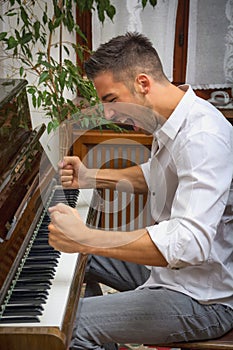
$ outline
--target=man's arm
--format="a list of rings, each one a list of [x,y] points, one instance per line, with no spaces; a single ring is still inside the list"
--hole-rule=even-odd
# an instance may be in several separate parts
[[[70,188],[103,188],[116,189],[120,191],[140,193],[146,193],[148,189],[143,173],[140,166],[134,166],[122,169],[90,169],[86,168],[78,157],[73,156],[71,157],[64,157],[63,161],[59,163],[60,172],[60,176],[63,187]]]
[[[49,242],[55,249],[69,253],[80,252],[84,254],[92,254],[104,256],[141,264],[155,266],[168,266],[167,262],[156,246],[152,241],[146,229],[145,228],[129,232],[115,231],[106,231],[87,227],[79,215],[77,210],[69,207],[63,204],[59,204],[49,209],[51,216],[51,223],[49,227],[50,232],[49,237]]]

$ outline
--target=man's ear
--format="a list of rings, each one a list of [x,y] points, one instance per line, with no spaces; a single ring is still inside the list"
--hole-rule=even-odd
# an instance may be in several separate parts
[[[146,95],[149,91],[150,87],[150,81],[147,75],[142,73],[140,74],[138,74],[135,80],[135,88],[136,92]]]

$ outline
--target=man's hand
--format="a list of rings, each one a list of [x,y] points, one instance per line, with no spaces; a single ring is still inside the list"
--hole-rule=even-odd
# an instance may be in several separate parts
[[[90,169],[85,166],[82,162],[79,157],[75,156],[67,156],[58,164],[61,183],[64,188],[101,188],[116,189],[119,191],[123,191],[133,193],[148,193],[148,188],[141,167],[137,165],[126,168],[120,169],[114,169],[110,168],[104,169]]]
[[[80,246],[77,243],[70,239],[66,236],[60,231],[51,223],[49,225],[49,232],[50,230],[49,237],[49,244],[55,249],[62,252],[67,253],[74,253],[81,252]]]
[[[77,241],[82,242],[82,240],[85,240],[86,233],[88,230],[87,226],[85,224],[79,214],[77,210],[69,206],[62,203],[60,203],[55,206],[49,208],[50,216],[51,218],[51,222],[57,230],[61,232],[70,239],[74,241]]]
[[[87,177],[88,169],[84,166],[79,157],[75,156],[68,156],[63,158],[63,160],[59,162],[58,166],[60,170],[59,172],[62,186],[65,188],[90,188],[90,184],[89,186],[87,182],[88,176]]]
[[[49,208],[51,218],[51,222],[48,227],[50,232],[49,237],[49,244],[58,250],[63,252],[72,253],[78,252],[85,253],[87,248],[78,242],[84,241],[87,234],[88,229],[78,213],[76,209],[70,207],[62,203],[60,203],[55,206]]]

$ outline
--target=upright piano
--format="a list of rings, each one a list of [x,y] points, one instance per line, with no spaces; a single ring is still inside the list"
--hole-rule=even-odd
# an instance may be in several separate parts
[[[32,130],[26,88],[27,82],[22,79],[14,80],[0,79],[0,227],[0,350],[64,350],[68,349],[82,285],[87,257],[81,254],[67,254],[56,251],[48,243],[48,225],[49,221],[48,207],[58,202],[63,202],[78,208],[84,220],[91,225],[96,225],[95,205],[90,202],[94,200],[93,193],[89,190],[63,190],[59,184],[59,180],[55,171],[46,157],[39,140],[45,129],[44,124],[36,130]]]

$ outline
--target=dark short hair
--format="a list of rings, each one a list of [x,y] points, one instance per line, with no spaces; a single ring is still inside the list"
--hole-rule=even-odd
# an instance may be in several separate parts
[[[106,72],[111,72],[116,81],[125,81],[130,79],[134,79],[136,74],[143,73],[151,75],[157,81],[167,79],[164,74],[162,65],[158,54],[149,39],[142,34],[128,32],[124,35],[120,35],[112,39],[106,43],[100,45],[99,47],[90,57],[85,63],[84,66],[87,77],[92,80],[101,73]]]

